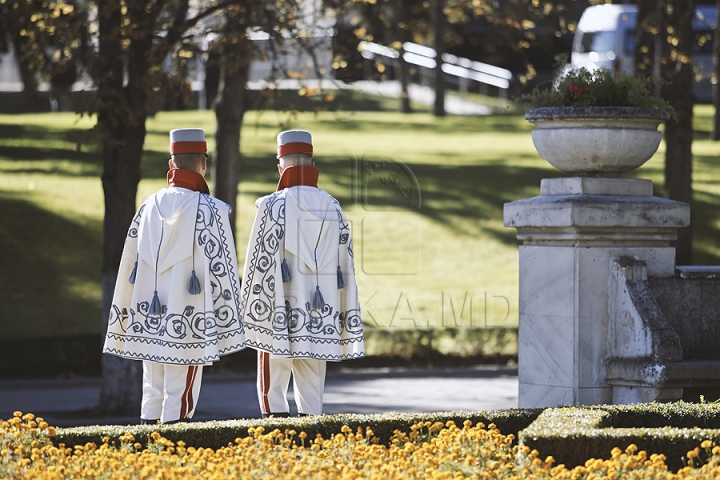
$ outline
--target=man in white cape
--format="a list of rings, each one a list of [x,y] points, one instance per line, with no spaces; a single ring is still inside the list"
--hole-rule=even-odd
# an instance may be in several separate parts
[[[300,130],[280,132],[277,138],[280,180],[276,192],[255,201],[258,209],[252,230],[244,267],[242,292],[244,309],[243,320],[247,337],[247,345],[258,350],[258,368],[257,387],[262,416],[288,416],[287,392],[292,373],[297,412],[302,415],[321,415],[327,362],[365,357],[363,331],[353,261],[353,253],[349,224],[339,203],[326,192],[317,187],[318,171],[314,166],[311,133]]]
[[[141,407],[141,423],[170,423],[190,419],[194,414],[200,389],[203,366],[211,364],[222,356],[243,349],[245,344],[236,251],[229,220],[230,206],[209,195],[209,189],[204,179],[207,165],[205,133],[200,129],[179,129],[170,132],[170,152],[168,186],[147,198],[135,216],[126,238],[110,312],[104,352],[143,362],[143,391]]]

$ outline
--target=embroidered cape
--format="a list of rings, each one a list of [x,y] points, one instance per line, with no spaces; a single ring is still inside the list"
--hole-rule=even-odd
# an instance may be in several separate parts
[[[282,357],[319,359],[337,361],[365,356],[362,322],[353,263],[353,253],[349,224],[339,203],[325,191],[309,186],[294,186],[258,199],[256,203],[258,209],[252,230],[244,267],[242,294],[244,307],[243,322],[246,330],[248,346]]]
[[[127,358],[179,365],[204,365],[217,361],[219,357],[243,349],[245,345],[245,334],[241,318],[240,288],[235,247],[229,224],[230,206],[206,194],[182,188],[169,187],[148,197],[136,214],[127,235],[109,317],[104,352]]]

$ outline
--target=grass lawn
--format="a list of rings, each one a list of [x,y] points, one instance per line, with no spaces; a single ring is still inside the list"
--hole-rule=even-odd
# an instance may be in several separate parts
[[[505,202],[537,195],[541,178],[561,176],[534,151],[529,132],[534,128],[519,115],[435,118],[426,113],[409,115],[387,112],[350,112],[289,115],[270,112],[247,114],[242,133],[243,168],[239,194],[236,244],[241,264],[244,260],[249,231],[255,214],[254,199],[275,190],[275,135],[283,128],[304,128],[313,133],[321,186],[339,199],[353,224],[356,266],[365,323],[389,328],[517,326],[518,260],[515,232],[502,226],[502,206]],[[90,130],[94,121],[64,114],[0,115],[0,331],[5,338],[96,333],[100,331],[100,276],[103,205],[100,156]],[[717,238],[720,229],[719,144],[708,141],[712,108],[702,105],[696,109],[693,220],[696,264],[717,264],[720,257]],[[202,127],[208,135],[210,151],[214,148],[215,119],[212,112],[161,112],[149,122],[138,202],[165,185],[168,133],[171,128]],[[654,180],[657,195],[662,193],[663,145],[657,155],[635,174]]]

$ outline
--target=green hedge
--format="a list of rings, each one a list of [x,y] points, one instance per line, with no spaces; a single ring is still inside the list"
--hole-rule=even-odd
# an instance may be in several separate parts
[[[547,409],[526,429],[519,433],[519,443],[539,451],[541,456],[552,455],[558,463],[564,464],[569,468],[583,464],[590,458],[609,458],[611,450],[615,447],[623,449],[633,443],[641,450],[647,451],[649,455],[656,453],[666,455],[668,468],[676,470],[684,466],[686,453],[699,446],[702,441],[708,439],[720,445],[720,404],[695,404],[679,402],[668,404],[651,403],[647,404]]]
[[[494,423],[503,434],[516,434],[521,430],[529,426],[541,413],[543,409],[513,409],[492,411],[463,411],[432,413],[392,413],[367,415],[347,414],[300,417],[182,423],[167,425],[158,425],[98,426],[58,429],[53,441],[57,445],[62,443],[69,447],[90,443],[101,444],[104,436],[119,444],[118,438],[125,433],[131,433],[139,443],[145,444],[150,433],[157,431],[164,437],[172,441],[183,440],[188,446],[212,448],[219,448],[233,442],[236,438],[247,436],[248,428],[262,426],[266,431],[292,429],[306,432],[311,439],[319,433],[326,439],[341,431],[342,426],[346,425],[355,430],[359,427],[371,427],[375,436],[382,442],[387,442],[396,429],[407,432],[413,424],[429,421],[434,422],[439,421],[444,423],[451,420],[461,427],[463,422],[469,419],[475,424],[481,422],[487,424]]]
[[[583,464],[590,458],[608,459],[614,447],[624,449],[632,443],[649,454],[664,453],[669,469],[676,470],[684,466],[686,453],[700,445],[703,440],[710,440],[720,446],[720,404],[696,404],[679,402],[670,404],[651,404],[538,409],[516,409],[489,411],[463,411],[432,413],[391,413],[367,415],[348,414],[285,418],[251,419],[144,426],[139,425],[82,427],[59,429],[53,440],[56,445],[62,443],[69,447],[91,443],[100,444],[105,436],[115,443],[123,433],[131,433],[139,443],[145,444],[150,433],[156,430],[171,441],[183,440],[188,446],[218,448],[234,442],[236,438],[247,436],[249,428],[263,426],[266,433],[275,429],[303,431],[312,439],[317,433],[328,439],[345,425],[355,430],[359,427],[371,427],[375,436],[385,444],[396,429],[407,432],[412,425],[422,422],[446,422],[452,420],[460,427],[465,420],[487,424],[494,423],[503,434],[516,434],[520,443],[540,452],[541,457],[552,455],[558,464],[564,464],[569,468]]]

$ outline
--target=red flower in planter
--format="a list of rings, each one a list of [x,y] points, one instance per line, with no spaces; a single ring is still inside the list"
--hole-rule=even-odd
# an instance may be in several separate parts
[[[571,98],[575,99],[579,98],[582,93],[583,93],[583,89],[577,85],[573,84],[568,87],[568,88]]]

